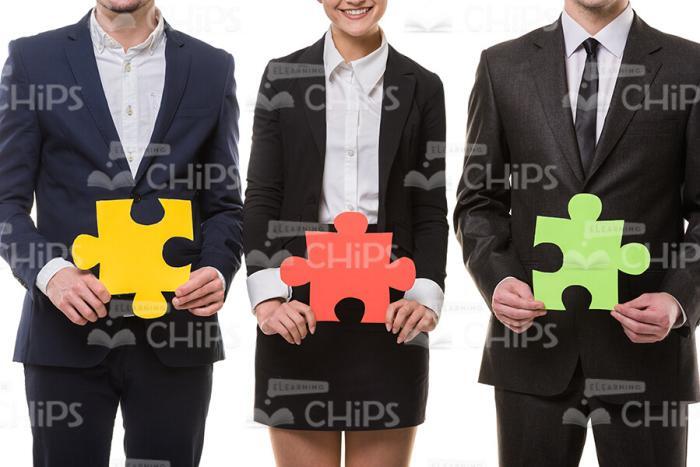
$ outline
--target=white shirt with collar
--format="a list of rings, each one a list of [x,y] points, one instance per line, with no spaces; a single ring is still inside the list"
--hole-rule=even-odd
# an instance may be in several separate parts
[[[139,166],[148,149],[161,104],[165,84],[166,64],[165,54],[167,37],[165,33],[165,23],[161,12],[157,11],[158,23],[153,31],[144,42],[126,50],[101,27],[97,20],[94,8],[89,21],[90,33],[97,66],[106,100],[129,166],[131,174],[135,177]],[[37,275],[36,286],[46,295],[49,281],[59,271],[68,267],[75,267],[72,263],[62,258],[55,258],[46,264]],[[223,276],[219,271],[219,278],[225,283]]]
[[[379,142],[384,91],[384,75],[390,48],[383,33],[380,47],[365,57],[346,63],[334,43],[331,30],[325,34],[324,57],[324,66],[326,78],[326,153],[319,214],[319,223],[332,224],[335,217],[342,212],[355,211],[363,213],[371,224],[377,222],[379,206]],[[281,281],[279,268],[270,268],[251,275],[247,283],[250,300],[254,309],[261,302],[274,298],[291,298],[291,289]],[[432,310],[439,316],[444,299],[443,291],[434,281],[419,277],[412,288],[404,295],[407,300],[414,300]]]
[[[627,8],[593,37],[564,10],[562,17],[562,28],[564,36],[569,97],[572,111],[572,116],[575,122],[580,87],[585,67],[587,55],[582,43],[591,37],[597,40],[600,44],[597,51],[597,59],[599,79],[599,90],[597,98],[597,111],[596,140],[600,139],[621,66],[624,52],[629,34],[634,18],[634,11],[629,3]]]
[[[90,17],[90,29],[97,66],[108,106],[119,137],[132,175],[136,175],[140,163],[148,148],[160,107],[165,83],[166,63],[165,51],[167,38],[163,16],[158,12],[158,22],[156,27],[144,42],[126,50],[101,27],[93,13]]]

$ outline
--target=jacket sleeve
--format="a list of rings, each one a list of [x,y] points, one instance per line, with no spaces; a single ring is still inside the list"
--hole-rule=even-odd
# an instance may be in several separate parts
[[[446,197],[445,175],[446,119],[444,88],[439,78],[435,75],[436,85],[422,110],[422,120],[418,143],[422,154],[426,154],[426,158],[418,158],[415,172],[422,175],[429,183],[424,187],[413,187],[412,198],[412,227],[414,248],[413,257],[416,267],[417,278],[430,280],[437,284],[443,291],[445,287],[447,248],[449,234],[448,213]]]
[[[490,306],[494,290],[500,281],[510,276],[526,281],[526,274],[518,259],[511,241],[511,196],[509,183],[495,181],[507,179],[507,168],[510,161],[509,151],[497,106],[486,53],[484,52],[477,70],[476,79],[469,102],[469,111],[466,152],[463,173],[458,186],[457,203],[454,215],[454,227],[463,251],[463,260],[485,300]]]
[[[33,296],[39,291],[35,285],[37,275],[46,263],[52,259],[65,255],[65,249],[51,243],[39,233],[30,215],[33,206],[37,175],[40,168],[42,137],[36,107],[35,95],[32,91],[33,85],[27,76],[17,42],[11,42],[9,48],[9,57],[3,69],[0,90],[0,254],[9,264],[13,274],[19,281]]]
[[[236,84],[234,76],[234,61],[232,56],[228,55],[227,72],[220,111],[218,125],[202,161],[203,165],[222,168],[226,176],[218,180],[212,178],[199,194],[200,209],[202,214],[202,248],[198,268],[209,266],[216,268],[223,276],[228,288],[235,274],[241,265],[242,243],[242,199],[239,169],[238,141],[239,137],[238,125],[239,109],[236,97]]]
[[[270,222],[279,220],[284,189],[283,166],[283,145],[280,124],[279,110],[274,106],[265,104],[271,102],[277,93],[272,82],[268,83],[267,76],[270,65],[267,66],[260,86],[254,118],[252,144],[247,177],[246,200],[244,210],[244,222],[246,227],[244,234],[244,247],[246,255],[246,263],[248,276],[265,269],[273,264],[265,264],[260,258],[272,258],[280,245],[267,235]]]
[[[683,240],[679,247],[678,257],[684,259],[666,272],[662,285],[662,291],[671,294],[679,302],[687,317],[684,327],[689,327],[694,331],[700,324],[700,258],[698,253],[700,249],[700,107],[699,103],[694,103],[690,112],[686,130],[684,178],[682,188],[682,194],[684,217],[688,224]]]

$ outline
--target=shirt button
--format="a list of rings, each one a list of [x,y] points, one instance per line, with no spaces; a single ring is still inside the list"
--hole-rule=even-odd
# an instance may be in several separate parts
[[[128,116],[132,116],[133,114],[133,109],[131,105],[130,104],[127,108],[127,114]]]
[[[348,150],[347,152],[347,156],[350,157],[354,157],[355,153],[355,151],[353,150]]]
[[[128,62],[126,63],[124,69],[126,73],[131,72],[131,64],[132,63]]]
[[[354,206],[350,204],[347,205],[347,210],[349,211],[353,211],[355,210],[355,206]]]

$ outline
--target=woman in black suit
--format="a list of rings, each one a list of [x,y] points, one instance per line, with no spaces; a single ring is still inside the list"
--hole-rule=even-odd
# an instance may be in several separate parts
[[[385,11],[387,0],[319,0],[333,24],[322,40],[309,47],[270,62],[263,77],[256,111],[244,213],[244,242],[247,258],[249,295],[259,324],[256,354],[256,385],[255,420],[269,426],[278,466],[340,466],[342,433],[346,441],[346,466],[408,466],[417,425],[424,421],[428,384],[428,332],[435,329],[443,299],[448,230],[445,190],[445,106],[441,79],[389,46],[378,23]],[[317,322],[309,305],[309,286],[290,289],[281,281],[279,265],[287,255],[306,256],[305,229],[328,229],[337,215],[346,211],[359,211],[369,219],[369,231],[393,233],[393,257],[409,257],[415,262],[417,281],[404,295],[393,290],[385,324],[361,324],[362,303],[351,299],[341,301],[335,309],[339,322]]]

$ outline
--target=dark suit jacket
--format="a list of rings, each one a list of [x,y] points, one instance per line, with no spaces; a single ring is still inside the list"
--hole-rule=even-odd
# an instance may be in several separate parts
[[[144,157],[135,180],[131,176],[103,91],[94,55],[87,15],[78,24],[12,42],[0,89],[0,220],[4,227],[0,239],[2,255],[8,261],[16,278],[27,290],[15,350],[15,360],[30,364],[76,367],[94,366],[110,351],[106,346],[88,345],[88,335],[97,328],[115,336],[121,326],[121,320],[104,320],[82,327],[72,324],[35,285],[37,274],[48,261],[59,256],[68,257],[74,237],[83,233],[97,235],[95,204],[97,200],[134,198],[133,215],[144,223],[158,221],[163,212],[156,198],[174,198],[192,200],[195,213],[195,243],[171,250],[170,264],[194,263],[193,268],[212,266],[221,271],[229,284],[240,264],[242,203],[239,187],[230,181],[237,176],[238,109],[233,74],[234,64],[231,55],[167,27],[165,92],[151,141],[155,148],[167,148],[164,157]],[[224,357],[221,341],[193,347],[183,340],[156,350],[166,365],[183,366],[206,364]],[[218,334],[217,318],[199,319],[186,312],[173,311],[153,327],[153,341],[159,348],[170,334],[184,338],[205,327],[212,334]],[[19,101],[55,85],[71,90],[69,99],[48,109],[37,96],[35,106]],[[203,166],[223,168],[230,176],[212,183],[187,183],[189,170],[204,171]],[[36,195],[36,227],[29,215]]]
[[[591,297],[579,287],[565,291],[566,312],[552,311],[527,333],[528,342],[519,341],[492,315],[479,381],[510,390],[541,395],[555,395],[565,390],[580,358],[586,377],[638,381],[647,385],[644,393],[635,397],[653,401],[699,399],[694,330],[700,320],[700,273],[698,261],[676,262],[663,260],[682,249],[696,256],[700,238],[700,103],[663,107],[658,100],[675,86],[700,84],[700,45],[659,32],[635,17],[626,47],[621,72],[590,173],[583,175],[568,98],[563,35],[560,22],[484,51],[470,102],[467,155],[454,220],[465,263],[488,304],[498,282],[510,275],[530,283],[532,270],[555,271],[561,266],[561,252],[555,247],[533,247],[536,216],[541,215],[568,218],[567,203],[574,194],[585,192],[596,194],[603,200],[602,219],[623,219],[631,225],[644,227],[624,236],[623,243],[638,242],[648,245],[652,256],[652,267],[640,277],[619,273],[621,303],[647,292],[667,292],[678,298],[689,318],[685,328],[672,331],[665,341],[651,345],[634,344],[626,337],[620,324],[605,311],[586,309]],[[521,179],[515,187],[505,183],[491,183],[488,177],[503,178],[508,168]],[[538,169],[543,177],[532,182]],[[529,185],[521,176],[529,172]],[[685,233],[684,218],[691,224]]]
[[[252,151],[248,173],[244,215],[244,243],[248,275],[269,267],[278,267],[285,255],[305,256],[306,247],[303,232],[291,237],[273,238],[267,235],[273,221],[318,223],[326,145],[325,80],[323,66],[324,39],[286,57],[270,61],[262,80],[258,104],[255,114]],[[444,146],[446,135],[444,92],[440,78],[390,47],[384,82],[385,91],[382,112],[379,148],[379,203],[378,230],[393,232],[394,254],[412,257],[416,265],[417,277],[430,279],[444,288],[448,228],[444,178]],[[424,177],[440,183],[412,188],[405,184],[409,174],[409,180]],[[432,160],[425,166],[427,152],[436,146],[441,148],[442,156]]]

